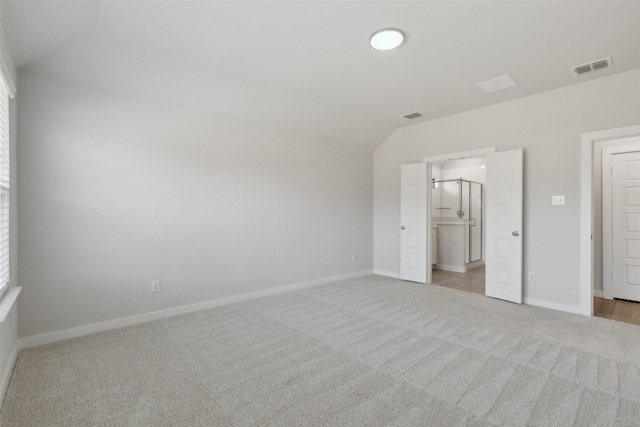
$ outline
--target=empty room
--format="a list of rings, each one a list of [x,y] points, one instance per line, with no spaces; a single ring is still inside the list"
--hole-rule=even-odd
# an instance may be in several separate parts
[[[236,1],[0,0],[0,426],[345,426],[640,426],[640,1]]]

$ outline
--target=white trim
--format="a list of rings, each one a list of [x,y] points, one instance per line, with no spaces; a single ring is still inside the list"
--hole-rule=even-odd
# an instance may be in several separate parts
[[[466,158],[477,157],[485,156],[496,152],[496,147],[490,147],[486,148],[446,154],[426,157],[423,158],[423,162],[433,162],[449,160],[454,160]]]
[[[373,274],[392,278],[396,279],[400,279],[400,275],[399,272],[394,272],[383,270],[378,269],[374,269]]]
[[[570,306],[549,302],[532,298],[523,297],[523,303],[527,305],[535,306],[565,312],[575,314],[582,314],[582,308],[577,306]]]
[[[118,319],[37,335],[26,337],[19,339],[21,348],[28,348],[105,331],[189,313],[202,310],[256,299],[280,294],[290,291],[302,289],[309,287],[372,274],[372,269],[355,272],[287,285],[277,287],[198,303]]]
[[[603,298],[603,292],[602,290],[594,289],[593,290],[593,297]]]
[[[1,410],[8,386],[13,373],[14,368],[21,346],[20,340],[15,340],[14,347],[11,353],[8,361],[5,367],[4,373],[0,382],[0,410]]]
[[[625,138],[640,135],[640,125],[586,133],[581,134],[581,187],[580,218],[580,300],[579,313],[588,316],[593,316],[593,298],[594,256],[593,239],[594,229],[593,218],[594,214],[593,197],[593,152],[595,143],[601,141]]]

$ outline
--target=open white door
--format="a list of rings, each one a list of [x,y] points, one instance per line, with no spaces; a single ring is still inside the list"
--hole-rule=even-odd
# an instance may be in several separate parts
[[[427,234],[429,218],[428,201],[427,192],[429,188],[428,183],[428,163],[423,163],[401,165],[401,222],[400,226],[401,240],[401,256],[400,279],[421,283],[430,283],[431,277],[431,266],[428,248]]]
[[[618,139],[620,145],[602,148],[602,205],[603,281],[603,297],[607,299],[619,298],[627,300],[640,301],[640,137]]]
[[[611,207],[612,263],[612,270],[613,297],[627,300],[640,301],[640,152],[614,154],[612,158],[611,178],[612,188]]]
[[[522,231],[523,199],[523,149],[494,153],[487,156],[487,227],[486,282],[485,291],[487,296],[501,299],[517,303],[522,303],[522,254],[523,250]]]

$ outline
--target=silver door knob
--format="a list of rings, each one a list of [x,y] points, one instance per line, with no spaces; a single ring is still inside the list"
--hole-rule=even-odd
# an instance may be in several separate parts
[[[513,231],[512,234],[512,235],[517,237],[518,235],[519,237],[519,233],[517,231]]]
[[[401,229],[404,230],[405,230],[405,226],[401,226]]]

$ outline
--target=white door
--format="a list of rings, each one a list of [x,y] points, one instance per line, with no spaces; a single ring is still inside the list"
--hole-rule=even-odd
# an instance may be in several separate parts
[[[431,277],[430,259],[428,255],[428,207],[427,191],[431,188],[427,185],[428,175],[428,163],[423,163],[401,165],[401,222],[400,226],[401,244],[401,256],[400,279],[421,283],[430,283]]]
[[[611,191],[612,271],[613,297],[627,300],[640,301],[640,152],[612,154],[611,182],[612,186]]]
[[[523,149],[494,153],[487,156],[487,181],[486,200],[487,204],[486,279],[485,293],[488,296],[522,304],[522,251],[523,245],[522,226],[523,204]]]

